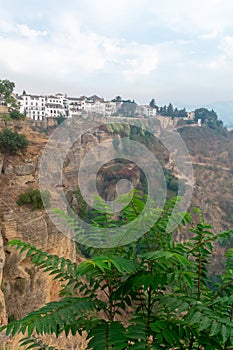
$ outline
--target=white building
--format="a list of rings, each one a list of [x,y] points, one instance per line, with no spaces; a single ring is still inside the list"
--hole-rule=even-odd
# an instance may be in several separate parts
[[[106,101],[105,104],[105,115],[108,116],[114,115],[117,111],[117,103],[115,102],[109,101],[111,102]]]
[[[157,112],[157,110],[148,105],[138,105],[136,109],[136,113],[140,116],[148,117],[152,117],[156,116]]]
[[[35,95],[30,95],[24,94],[19,97],[18,100],[20,104],[20,112],[31,118],[35,120],[44,120],[46,115],[46,100],[45,96]]]
[[[84,96],[78,97],[68,97],[67,95],[59,93],[54,95],[38,95],[24,94],[16,98],[20,104],[20,112],[31,118],[35,120],[43,120],[49,117],[58,117],[61,115],[67,117],[71,117],[80,115],[85,112],[104,116],[111,116],[115,114],[119,109],[122,103],[123,102],[111,101],[106,101],[102,98],[95,95],[88,97]],[[149,106],[137,106],[137,114],[142,116],[143,115],[147,117],[152,117],[156,115],[156,109],[154,109]]]
[[[24,114],[34,120],[43,120],[47,117],[57,117],[60,115],[66,115],[66,111],[64,105],[64,100],[63,95],[59,94],[55,96],[53,95],[44,96],[38,95],[34,95],[24,94],[17,98],[17,99],[20,104],[20,113]]]
[[[86,110],[86,99],[88,99],[84,96],[83,96],[79,98],[73,97],[68,97],[66,98],[66,102],[67,116],[72,117],[73,115],[77,115],[82,113],[82,112]]]

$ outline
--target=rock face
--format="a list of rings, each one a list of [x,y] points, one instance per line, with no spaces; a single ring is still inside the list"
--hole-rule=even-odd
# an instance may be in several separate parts
[[[7,322],[7,318],[5,300],[5,296],[1,289],[0,291],[0,324],[4,324]],[[5,255],[3,243],[3,238],[1,232],[0,233],[0,285],[2,285],[3,271],[3,270],[5,263]]]
[[[21,154],[9,158],[5,174],[0,174],[0,324],[6,324],[9,319],[17,319],[23,317],[29,312],[42,306],[47,302],[56,300],[59,294],[60,286],[59,282],[53,281],[51,277],[32,265],[28,259],[25,259],[25,254],[19,255],[15,249],[7,246],[7,242],[13,239],[20,239],[23,241],[28,242],[45,251],[76,261],[76,251],[74,243],[68,238],[61,234],[51,222],[47,214],[44,210],[39,210],[33,211],[28,207],[19,207],[16,203],[19,194],[24,192],[29,187],[38,188],[38,160],[48,137],[33,131],[25,124],[22,131],[25,133],[30,142],[28,149],[26,154]],[[19,337],[9,338],[0,333],[0,350],[7,348],[9,350],[15,350],[19,348],[18,341]],[[65,340],[60,345],[65,349],[70,349]],[[22,127],[18,124],[6,125],[11,128]],[[70,344],[74,343],[73,339]]]

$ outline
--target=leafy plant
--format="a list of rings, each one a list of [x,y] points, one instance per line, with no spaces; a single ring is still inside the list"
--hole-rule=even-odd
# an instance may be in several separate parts
[[[2,173],[4,173],[7,164],[7,160],[9,156],[9,155],[13,155],[17,153],[18,150],[25,150],[27,147],[29,143],[25,135],[13,131],[7,128],[4,128],[0,133],[0,152],[4,154],[3,160]]]
[[[41,193],[38,189],[35,189],[29,188],[23,193],[22,193],[18,196],[18,200],[15,202],[20,206],[25,205],[29,205],[31,206],[33,210],[39,209],[43,209],[45,207],[49,207],[50,205],[50,195],[49,191],[45,191]]]
[[[21,119],[25,119],[25,118],[24,114],[20,113],[19,111],[15,109],[16,110],[11,111],[10,113],[10,117],[13,119],[18,119],[16,120]]]
[[[0,132],[0,150],[2,153],[15,154],[17,150],[27,148],[29,142],[28,141],[25,136],[25,135],[9,130],[11,129],[5,128]]]
[[[199,220],[195,226],[190,214],[180,213],[173,217],[174,221],[181,217],[181,225],[191,225],[192,237],[184,242],[175,242],[172,234],[165,231],[177,199],[175,198],[166,203],[163,209],[156,210],[161,214],[154,219],[155,211],[147,212],[147,232],[138,240],[128,245],[102,249],[86,248],[90,257],[78,265],[67,259],[46,253],[27,243],[16,240],[9,243],[21,253],[26,252],[26,258],[31,258],[31,263],[52,275],[63,284],[59,301],[50,303],[19,320],[13,321],[0,328],[10,334],[22,333],[28,336],[21,341],[29,348],[37,346],[32,335],[54,334],[58,337],[62,332],[76,334],[86,331],[89,342],[86,349],[101,350],[114,349],[118,350],[187,349],[233,349],[233,324],[232,320],[233,310],[233,273],[232,269],[233,257],[233,249],[227,250],[225,273],[217,279],[214,287],[210,282],[208,270],[215,242],[231,236],[233,232],[215,233],[213,227],[205,222],[200,212],[196,210]],[[93,220],[93,227],[118,227],[134,220],[145,205],[145,199],[137,193],[116,219],[112,218],[110,208],[99,198],[100,213]],[[63,218],[68,224],[76,226],[77,234],[85,234],[80,226],[64,213]]]

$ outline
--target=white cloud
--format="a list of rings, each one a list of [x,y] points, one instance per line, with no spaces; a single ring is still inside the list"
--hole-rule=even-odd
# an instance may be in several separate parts
[[[79,22],[75,17],[68,14],[64,14],[62,23],[58,30],[51,32],[36,30],[31,28],[26,24],[15,25],[16,31],[12,33],[12,27],[8,37],[4,36],[0,36],[0,45],[2,50],[5,54],[0,57],[0,62],[7,64],[9,68],[16,72],[20,72],[26,74],[38,75],[42,74],[46,77],[56,75],[62,77],[73,72],[90,73],[100,70],[104,70],[108,64],[118,65],[119,70],[118,74],[124,74],[127,76],[146,75],[155,69],[158,63],[158,57],[156,47],[127,42],[123,40],[110,39],[92,32],[85,32],[81,31]]]
[[[23,36],[30,38],[33,38],[42,36],[42,37],[47,35],[47,31],[34,30],[34,29],[29,28],[29,26],[25,24],[18,24],[17,27],[18,33]]]
[[[222,51],[226,58],[231,59],[233,59],[233,36],[228,35],[224,37],[221,42],[220,47],[222,50]]]
[[[182,0],[163,0],[157,8],[155,1],[151,9],[156,17],[158,18],[161,24],[164,24],[168,27],[178,32],[192,33],[202,35],[207,35],[221,33],[228,28],[232,28],[232,24],[233,2],[230,0],[188,0],[190,1]]]
[[[91,88],[97,93],[101,91],[121,95],[121,90],[136,94],[135,99],[150,93],[152,97],[173,95],[168,100],[190,96],[190,100],[205,98],[205,91],[212,89],[213,81],[232,70],[233,46],[233,24],[232,20],[233,2],[229,0],[165,0],[161,1],[155,0],[111,0],[81,0],[77,1],[69,0],[64,1],[56,0],[34,2],[27,0],[22,0],[24,6],[11,0],[6,3],[0,0],[1,13],[0,24],[0,45],[1,49],[0,62],[1,75],[11,74],[22,83],[30,80],[34,85],[43,80],[42,89],[46,90],[47,86],[54,86],[54,91],[58,87],[65,90],[72,86],[75,94],[86,87]],[[231,91],[231,85],[225,85],[224,90]],[[31,87],[24,86],[28,91]]]

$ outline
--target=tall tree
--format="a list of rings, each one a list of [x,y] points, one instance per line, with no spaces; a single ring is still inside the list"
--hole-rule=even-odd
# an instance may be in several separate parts
[[[150,102],[149,104],[150,106],[151,107],[155,109],[158,109],[158,107],[155,102],[155,101],[154,97]]]
[[[0,80],[0,94],[1,94],[6,98],[10,97],[10,96],[13,91],[15,87],[15,83],[10,81],[6,79],[2,80]]]
[[[127,117],[134,117],[135,109],[136,111],[137,104],[133,101],[128,100],[123,102],[119,111],[122,114]]]

